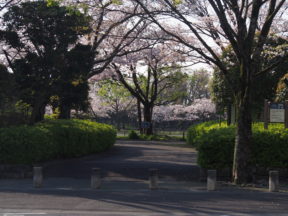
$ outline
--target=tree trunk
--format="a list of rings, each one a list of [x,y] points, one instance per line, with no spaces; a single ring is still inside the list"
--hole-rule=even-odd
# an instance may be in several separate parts
[[[228,126],[231,125],[231,118],[232,110],[232,106],[233,105],[229,104],[227,106],[227,124]]]
[[[148,123],[149,123],[149,127],[145,128],[145,134],[148,135],[152,135],[153,133],[152,117],[153,107],[149,104],[144,104],[144,121]]]
[[[37,101],[33,107],[32,112],[30,119],[30,125],[32,125],[36,123],[44,120],[44,119],[46,104],[44,101],[38,101],[38,103]]]
[[[141,100],[137,99],[137,104],[138,118],[138,122],[139,130],[141,134],[143,133],[142,126],[142,117],[141,106],[140,101]]]
[[[59,107],[59,113],[60,111],[58,118],[61,119],[70,119],[71,117],[71,107],[66,105],[61,104]]]
[[[121,129],[120,122],[120,115],[118,103],[116,103],[115,111],[115,115],[116,127],[118,131]]]
[[[252,177],[251,168],[249,164],[251,149],[252,127],[251,102],[250,104],[250,94],[246,92],[246,93],[242,93],[248,89],[247,87],[240,95],[237,100],[238,109],[237,116],[237,126],[235,144],[234,152],[233,171],[233,179],[234,183],[239,184],[246,183],[252,181]]]

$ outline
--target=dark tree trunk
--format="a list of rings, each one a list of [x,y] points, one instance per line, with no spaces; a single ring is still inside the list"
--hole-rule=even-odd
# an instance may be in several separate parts
[[[118,104],[116,104],[115,111],[115,115],[116,127],[118,131],[121,129],[120,118],[121,113],[119,112],[119,108]]]
[[[121,125],[119,119],[117,118],[116,126],[118,131],[121,130]]]
[[[149,123],[149,127],[147,128],[145,128],[145,134],[148,135],[152,135],[153,133],[152,117],[153,110],[153,106],[152,106],[149,104],[145,104],[144,107],[144,121],[148,123]]]
[[[232,110],[232,106],[233,105],[229,104],[227,106],[227,124],[228,126],[231,125],[231,118]]]
[[[46,103],[42,101],[38,101],[33,107],[30,119],[30,125],[32,125],[36,123],[44,120],[45,111],[46,105]]]
[[[121,130],[121,125],[119,113],[117,112],[115,116],[116,126],[116,127],[118,131]]]
[[[58,118],[61,119],[70,119],[71,117],[71,107],[66,105],[63,105],[63,104],[59,106],[59,113],[60,111]]]
[[[141,134],[143,133],[142,126],[142,115],[141,108],[141,104],[139,99],[137,99],[137,106],[138,118],[138,122],[139,130]]]
[[[234,152],[233,171],[233,179],[234,183],[239,184],[246,183],[252,181],[252,173],[251,167],[249,163],[251,156],[251,149],[252,129],[252,125],[251,102],[251,96],[250,91],[251,83],[250,81],[244,85],[240,89],[237,99],[237,105],[238,109],[237,116],[237,120],[236,135]],[[247,77],[250,74],[246,71]],[[249,79],[242,79],[244,80],[250,80]]]

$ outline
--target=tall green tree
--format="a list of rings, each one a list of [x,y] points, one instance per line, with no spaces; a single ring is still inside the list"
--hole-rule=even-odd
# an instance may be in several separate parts
[[[59,87],[59,83],[73,81],[78,72],[79,79],[86,74],[91,67],[83,66],[80,71],[75,72],[80,66],[80,62],[75,60],[75,53],[81,54],[77,56],[82,60],[81,64],[86,65],[85,61],[91,62],[91,57],[84,59],[80,57],[83,53],[75,52],[80,37],[91,32],[89,24],[90,18],[76,10],[67,10],[66,7],[60,6],[56,3],[48,6],[46,1],[37,1],[33,2],[26,2],[22,3],[18,6],[12,6],[4,16],[4,24],[5,28],[1,33],[2,38],[10,45],[12,52],[5,52],[8,61],[14,73],[15,79],[19,86],[21,91],[21,98],[26,102],[31,104],[32,110],[30,124],[43,120],[44,116],[45,108],[48,103],[51,96],[59,93],[59,97],[64,101],[63,96],[65,91],[71,91],[68,87],[64,89]],[[85,74],[79,75],[80,72]]]
[[[64,119],[69,119],[71,116],[71,109],[87,111],[89,104],[89,96],[88,98],[89,91],[89,87],[87,77],[88,74],[91,70],[94,64],[94,53],[91,49],[91,46],[85,45],[77,44],[73,49],[66,53],[66,61],[62,68],[60,77],[55,82],[54,86],[53,91],[55,95],[58,100],[53,104],[57,106],[59,113],[59,118]]]

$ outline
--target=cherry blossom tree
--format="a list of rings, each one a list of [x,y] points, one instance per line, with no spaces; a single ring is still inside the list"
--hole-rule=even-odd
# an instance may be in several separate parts
[[[149,24],[141,18],[136,16],[139,12],[139,6],[131,1],[126,1],[123,5],[120,1],[110,0],[45,0],[48,6],[54,6],[58,4],[65,6],[68,10],[81,12],[90,17],[90,21],[92,32],[79,40],[83,44],[90,45],[95,56],[93,68],[87,76],[87,80],[97,74],[99,74],[104,71],[106,67],[110,64],[114,57],[126,55],[127,53],[136,52],[144,47],[135,47],[131,49],[130,45],[144,30]],[[13,58],[21,58],[21,53],[14,50],[8,49],[10,47],[3,46],[0,52],[0,57],[5,61],[6,60],[3,56],[3,50]],[[1,0],[4,2],[0,6],[7,7],[19,3],[20,0],[16,0],[11,1],[7,0]]]
[[[228,69],[219,57],[219,50],[223,49],[230,43],[236,56],[236,62],[239,66],[239,86],[232,87],[238,109],[237,118],[237,127],[233,167],[233,179],[235,183],[242,183],[251,180],[252,174],[251,168],[248,162],[251,149],[252,126],[251,109],[251,94],[255,78],[272,70],[276,66],[281,63],[281,59],[270,65],[263,65],[262,57],[266,40],[270,31],[273,30],[273,21],[280,21],[288,17],[283,16],[284,5],[288,3],[284,0],[242,0],[238,1],[232,0],[201,0],[197,1],[191,0],[167,0],[149,1],[135,0],[142,8],[147,15],[149,19],[156,23],[158,27],[164,31],[176,41],[186,46],[188,50],[196,55],[217,66],[224,75],[226,80],[231,84]],[[171,25],[163,21],[164,16],[175,19],[184,26],[186,32],[176,32]],[[288,52],[278,54],[285,56]]]
[[[123,56],[129,53],[137,52],[139,50],[143,49],[143,47],[135,47],[132,49],[130,45],[139,37],[146,28],[149,23],[137,15],[141,12],[138,5],[132,1],[128,0],[124,2],[117,0],[47,0],[48,4],[54,5],[54,2],[59,2],[64,5],[73,8],[75,7],[91,17],[91,23],[92,31],[90,35],[83,39],[83,41],[91,45],[94,52],[95,52],[96,56],[94,63],[94,67],[88,75],[88,79],[94,76],[94,75],[102,73],[109,65],[116,56]]]
[[[114,73],[115,78],[129,91],[131,95],[135,97],[143,106],[143,113],[144,121],[148,122],[149,126],[145,131],[146,134],[153,134],[152,123],[153,109],[155,105],[166,104],[175,100],[179,95],[179,91],[168,91],[173,87],[181,84],[184,77],[180,70],[179,64],[184,60],[181,54],[179,54],[171,49],[171,44],[156,43],[153,41],[142,40],[141,38],[134,43],[134,47],[138,44],[146,43],[150,45],[150,48],[134,53],[129,54],[125,56],[114,59],[111,65],[110,73]],[[138,102],[138,109],[140,107]],[[141,115],[139,117],[140,120]]]
[[[175,121],[203,121],[209,119],[214,116],[215,116],[215,105],[210,99],[204,98],[202,99],[196,99],[192,104],[188,106],[177,104],[159,106],[155,107],[154,113],[153,114],[153,118],[156,122]]]

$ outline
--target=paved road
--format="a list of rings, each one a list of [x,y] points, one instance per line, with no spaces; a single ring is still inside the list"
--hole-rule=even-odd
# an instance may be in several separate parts
[[[147,180],[149,174],[148,170],[151,168],[158,168],[160,172],[161,178],[167,178],[184,181],[199,180],[199,168],[196,164],[196,154],[195,149],[163,145],[163,142],[149,142],[149,143],[141,141],[118,141],[114,147],[107,152],[100,154],[77,159],[57,161],[45,164],[45,176],[48,178],[65,178],[88,179],[90,176],[91,168],[96,167],[101,169],[104,177],[114,177],[137,180]],[[183,145],[182,141],[177,144]]]
[[[0,192],[0,213],[18,212],[19,213],[42,213],[48,215],[74,216],[79,215],[127,215],[156,215],[162,216],[177,215],[220,215],[229,215],[233,216],[244,215],[287,215],[288,209],[287,205],[288,201],[288,194],[275,193],[275,194],[259,192],[243,191],[219,191],[215,192],[197,191],[150,191],[146,190],[140,191],[108,191],[102,190],[98,191],[70,190],[50,190],[40,189],[42,190],[18,191],[4,191]]]
[[[17,180],[0,180],[0,216],[46,215],[51,216],[86,216],[90,215],[105,216],[147,216],[186,216],[190,215],[201,216],[213,215],[222,216],[232,216],[288,215],[288,193],[271,193],[226,187],[214,192],[206,192],[204,183],[195,182],[199,175],[199,169],[196,165],[196,153],[193,149],[174,146],[167,146],[160,143],[149,143],[126,141],[121,141],[116,144],[114,148],[105,153],[77,159],[56,161],[45,163],[45,183],[42,189],[33,189],[31,179]],[[98,190],[92,190],[88,187],[91,167],[98,167],[102,169],[105,177],[102,188]],[[160,190],[154,191],[149,191],[147,181],[149,168],[160,168],[161,178]]]

